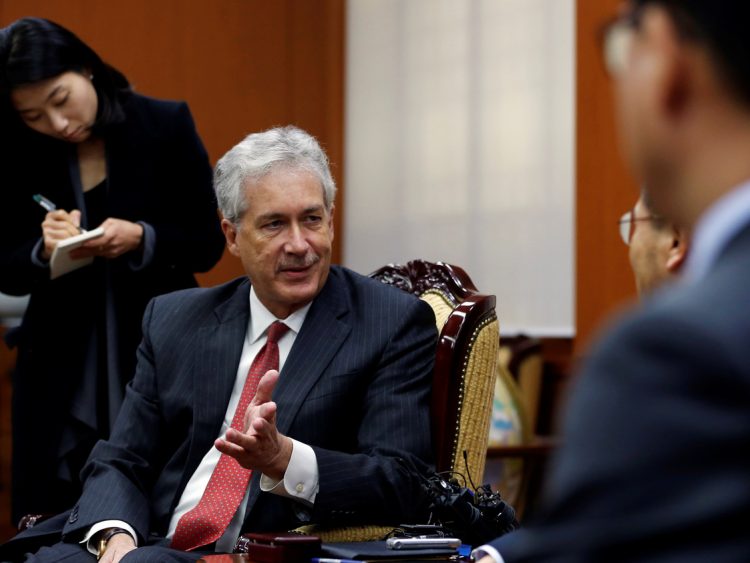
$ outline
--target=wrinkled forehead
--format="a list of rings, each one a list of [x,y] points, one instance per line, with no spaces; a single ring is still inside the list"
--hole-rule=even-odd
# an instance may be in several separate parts
[[[266,188],[268,188],[280,190],[282,184],[295,183],[304,183],[315,184],[319,189],[321,202],[325,207],[325,190],[322,179],[316,170],[312,167],[302,163],[290,162],[280,162],[272,164],[266,171],[261,174],[247,176],[243,182],[243,188],[249,197],[259,184]]]

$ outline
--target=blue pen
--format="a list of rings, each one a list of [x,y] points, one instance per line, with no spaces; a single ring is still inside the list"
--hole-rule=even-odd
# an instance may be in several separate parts
[[[49,212],[56,210],[56,206],[53,202],[39,194],[34,194],[33,198],[39,205]]]
[[[36,194],[32,196],[35,202],[36,202],[47,211],[49,212],[53,211],[57,209],[56,205],[51,201],[40,194]],[[87,231],[79,226],[76,227],[82,233]]]

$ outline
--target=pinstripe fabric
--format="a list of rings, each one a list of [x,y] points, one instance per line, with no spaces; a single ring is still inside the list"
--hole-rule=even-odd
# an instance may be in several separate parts
[[[279,431],[313,447],[320,470],[319,491],[313,508],[273,494],[259,494],[257,473],[253,475],[244,531],[290,529],[309,522],[333,524],[398,523],[419,519],[424,506],[419,473],[429,469],[431,454],[429,395],[437,334],[432,309],[414,296],[334,265],[322,292],[316,297],[286,361],[274,395]],[[74,536],[102,519],[120,519],[131,524],[146,544],[164,535],[173,509],[194,469],[218,435],[236,372],[249,315],[247,280],[237,280],[216,288],[188,290],[163,296],[151,302],[144,317],[144,339],[138,351],[138,367],[110,441],[98,443],[85,470],[86,484],[82,498],[70,514],[63,532]]]
[[[24,559],[18,559],[31,563],[58,563],[62,562],[69,563],[93,563],[97,560],[95,556],[87,552],[85,548],[80,545],[74,544],[62,544],[51,547],[44,547],[32,556]]]
[[[130,552],[122,559],[122,563],[185,563],[196,561],[206,554],[205,552],[182,552],[162,546],[148,546]],[[96,563],[96,557],[88,552],[80,544],[58,544],[51,547],[43,548],[37,553],[25,559],[25,563]]]

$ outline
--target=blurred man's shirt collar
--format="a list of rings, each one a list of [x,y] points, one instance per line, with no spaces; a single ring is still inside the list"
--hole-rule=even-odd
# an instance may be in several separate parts
[[[692,238],[692,247],[685,266],[684,278],[687,283],[692,283],[703,279],[710,271],[724,248],[742,229],[750,224],[750,179],[715,202],[703,215],[698,222]]]

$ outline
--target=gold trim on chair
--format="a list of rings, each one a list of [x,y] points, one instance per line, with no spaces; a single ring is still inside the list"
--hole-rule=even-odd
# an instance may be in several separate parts
[[[462,369],[461,380],[462,393],[459,403],[459,419],[455,434],[456,438],[451,464],[454,471],[464,474],[469,479],[480,482],[483,478],[490,424],[499,338],[499,323],[494,315],[487,318],[475,329],[471,339],[470,351]],[[466,450],[468,467],[464,466],[463,455]],[[487,378],[488,373],[493,375]]]

